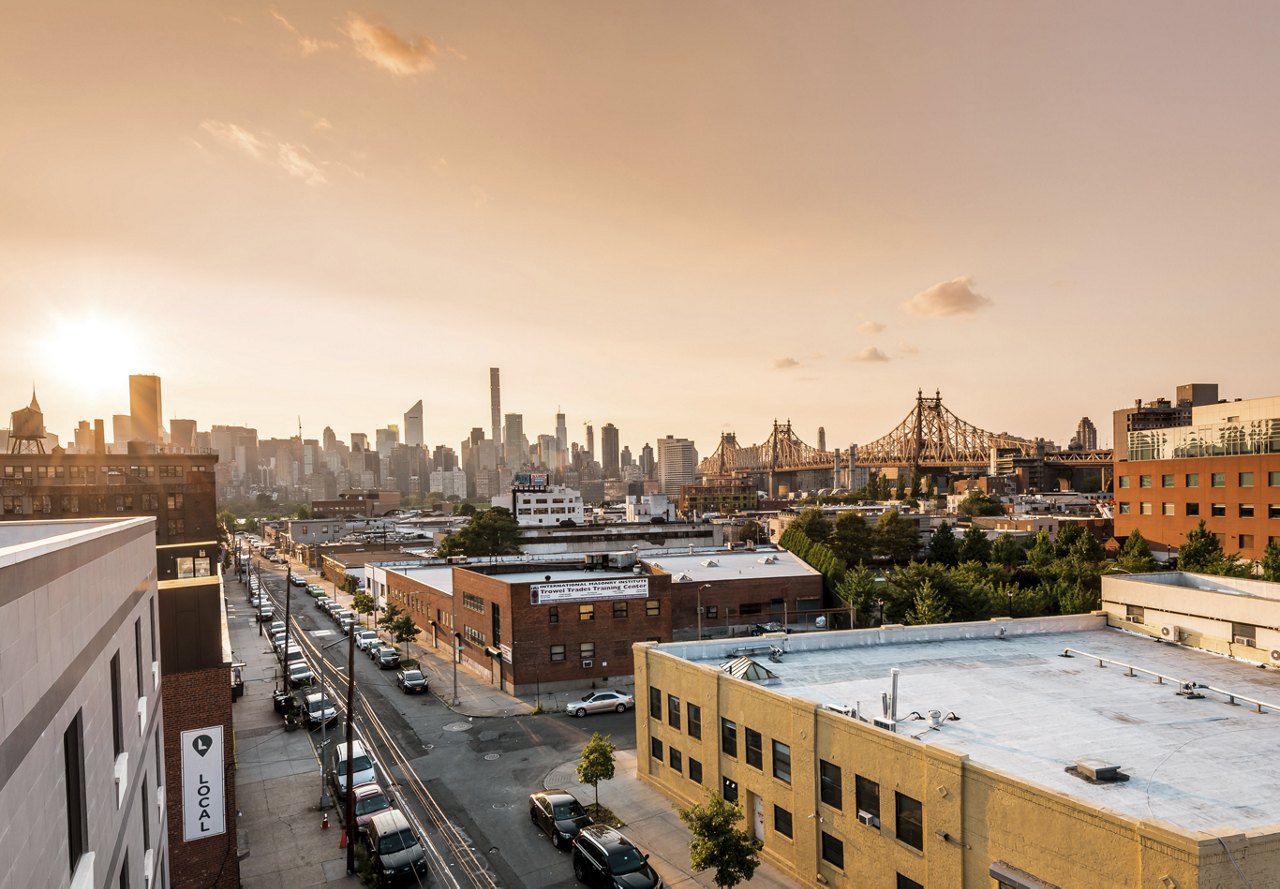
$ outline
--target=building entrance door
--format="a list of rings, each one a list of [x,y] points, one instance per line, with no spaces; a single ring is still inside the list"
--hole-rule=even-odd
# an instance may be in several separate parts
[[[764,841],[764,805],[763,798],[756,794],[752,794],[754,807],[754,835],[757,840]]]

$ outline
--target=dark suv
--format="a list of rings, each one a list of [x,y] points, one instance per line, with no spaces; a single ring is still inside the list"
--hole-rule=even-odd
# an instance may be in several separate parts
[[[647,863],[648,855],[642,854],[636,846],[616,829],[602,825],[594,824],[582,828],[574,841],[573,859],[574,873],[579,882],[611,889],[662,889],[663,881]]]

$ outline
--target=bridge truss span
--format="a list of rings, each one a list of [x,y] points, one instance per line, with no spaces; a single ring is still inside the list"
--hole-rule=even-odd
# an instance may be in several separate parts
[[[1037,445],[1035,441],[1003,433],[992,433],[966,422],[943,405],[939,391],[932,397],[925,396],[918,390],[916,405],[897,427],[882,437],[855,450],[853,465],[873,467],[893,466],[929,469],[975,468],[989,464],[993,448],[1014,453],[1018,456],[1031,457],[1036,455]]]

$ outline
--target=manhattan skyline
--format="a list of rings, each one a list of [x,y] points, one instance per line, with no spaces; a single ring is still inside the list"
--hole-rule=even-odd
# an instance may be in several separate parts
[[[1087,3],[1048,9],[1009,3],[925,10],[834,4],[788,10],[752,3],[587,10],[572,5],[431,7],[405,3],[237,3],[165,8],[126,2],[18,9],[0,38],[0,107],[8,123],[0,137],[0,293],[13,346],[0,377],[14,410],[37,388],[49,428],[66,439],[77,422],[126,409],[128,373],[162,376],[166,416],[256,427],[263,436],[317,436],[330,424],[341,437],[399,422],[405,406],[423,398],[425,440],[453,446],[474,426],[489,427],[487,367],[503,368],[503,411],[523,414],[529,432],[551,432],[561,406],[573,441],[611,421],[632,448],[666,434],[692,438],[705,457],[723,430],[759,442],[777,417],[813,444],[821,424],[831,447],[872,440],[896,425],[921,387],[977,426],[1067,443],[1076,423],[1197,380],[1219,382],[1224,398],[1264,395],[1240,358],[1269,349],[1278,261],[1268,240],[1280,191],[1268,160],[1276,155],[1280,64],[1271,51],[1280,11],[1235,3],[1203,8]]]

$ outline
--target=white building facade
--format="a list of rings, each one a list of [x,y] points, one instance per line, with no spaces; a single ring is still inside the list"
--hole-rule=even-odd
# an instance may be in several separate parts
[[[555,526],[569,519],[580,526],[584,521],[584,508],[580,492],[563,486],[547,486],[543,487],[514,487],[509,494],[491,498],[492,506],[509,509],[521,527]]]

